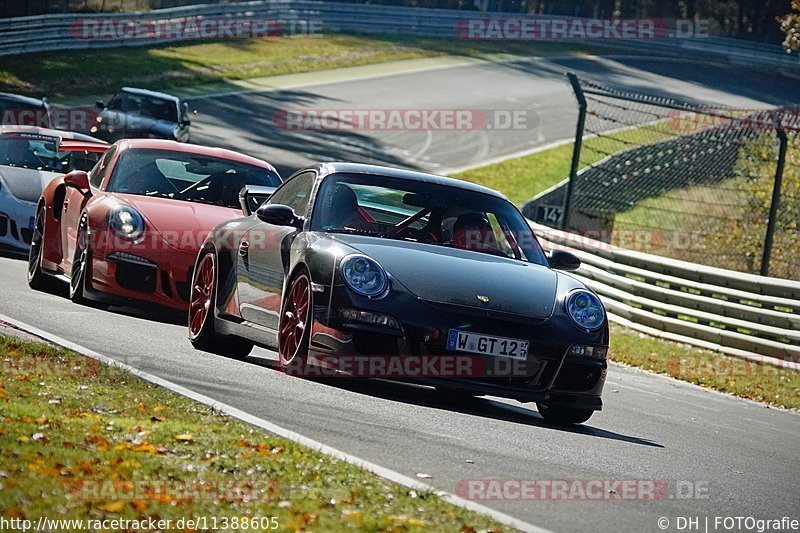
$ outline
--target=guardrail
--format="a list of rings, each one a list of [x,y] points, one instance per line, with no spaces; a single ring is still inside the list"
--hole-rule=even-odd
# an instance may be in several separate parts
[[[646,333],[757,361],[800,370],[800,282],[760,276],[700,265],[620,248],[598,241],[531,222],[531,226],[545,249],[559,248],[572,252],[581,259],[582,265],[573,275],[591,287],[602,299],[612,320]]]
[[[99,20],[174,19],[201,19],[205,17],[260,17],[281,20],[313,20],[321,22],[324,33],[347,32],[401,34],[458,38],[457,23],[467,18],[489,18],[520,17],[520,13],[499,13],[396,6],[298,0],[260,0],[226,4],[205,4],[134,13],[76,13],[0,19],[0,56],[44,51],[104,48],[122,46],[140,46],[182,40],[177,38],[143,39],[115,41],[74,38],[71,31],[77,21],[88,17]],[[799,54],[785,55],[780,46],[722,38],[710,37],[689,39],[668,38],[642,41],[614,41],[614,46],[623,46],[632,50],[643,50],[699,59],[713,58],[735,64],[796,68],[800,67]]]

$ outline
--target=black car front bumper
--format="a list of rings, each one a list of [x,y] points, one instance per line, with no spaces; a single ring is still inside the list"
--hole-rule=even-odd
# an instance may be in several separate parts
[[[475,308],[465,308],[424,301],[409,294],[394,294],[382,300],[351,299],[345,291],[337,291],[330,300],[327,294],[315,300],[327,305],[315,305],[309,351],[309,363],[336,369],[356,368],[353,359],[376,358],[468,358],[471,372],[451,375],[439,372],[408,375],[355,374],[364,377],[401,379],[474,395],[488,395],[511,398],[524,402],[538,402],[582,409],[600,410],[603,406],[601,396],[608,368],[605,357],[581,356],[571,353],[573,345],[601,347],[606,353],[608,345],[608,325],[593,333],[578,330],[567,316],[557,313],[545,319],[532,319]],[[525,362],[503,357],[476,355],[447,349],[447,336],[451,328],[500,337],[529,341],[529,353]],[[384,313],[396,320],[396,327],[379,326],[343,318],[342,309],[363,309],[373,313]],[[347,360],[348,365],[338,365],[337,360]]]

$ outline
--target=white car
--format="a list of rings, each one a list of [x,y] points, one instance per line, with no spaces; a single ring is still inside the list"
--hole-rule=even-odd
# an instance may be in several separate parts
[[[36,205],[44,188],[53,179],[74,170],[90,170],[109,145],[105,142],[86,135],[64,131],[28,126],[2,126],[0,130],[0,248],[10,251],[26,252],[30,246],[33,230]]]

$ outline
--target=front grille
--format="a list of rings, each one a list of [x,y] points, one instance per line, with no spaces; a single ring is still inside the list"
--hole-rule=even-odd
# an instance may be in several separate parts
[[[19,234],[17,229],[17,225],[15,221],[12,218],[10,221],[11,236],[15,239],[20,240]]]
[[[353,336],[354,347],[359,354],[381,356],[389,356],[398,355],[397,337],[392,336],[380,333],[376,333],[364,331],[360,331]]]
[[[121,287],[142,292],[151,293],[156,290],[158,269],[156,265],[149,260],[124,252],[116,252],[108,255],[108,260],[117,262],[115,277],[117,282]]]
[[[6,236],[8,232],[8,219],[6,215],[2,214],[0,214],[0,236]]]
[[[22,239],[26,244],[31,244],[33,231],[31,229],[27,228],[21,228],[20,231]]]
[[[572,363],[565,362],[560,370],[553,387],[559,390],[578,392],[583,392],[588,391],[594,388],[600,380],[602,372],[602,368]]]

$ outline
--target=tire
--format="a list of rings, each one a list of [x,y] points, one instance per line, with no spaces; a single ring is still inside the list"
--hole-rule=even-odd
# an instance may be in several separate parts
[[[91,263],[91,259],[89,249],[87,220],[85,215],[81,219],[79,226],[75,252],[72,264],[72,270],[69,287],[69,297],[72,302],[83,305],[87,305],[88,301],[84,294],[84,290],[86,283],[86,275],[87,269]]]
[[[559,406],[550,406],[541,403],[537,403],[537,408],[540,414],[545,421],[558,425],[567,425],[584,423],[593,415],[594,411],[590,409],[582,409]]]
[[[305,369],[309,347],[311,312],[313,308],[310,277],[304,269],[293,276],[281,307],[278,338],[280,361],[281,368],[288,373],[301,374]]]
[[[30,287],[35,290],[50,292],[54,292],[55,288],[55,284],[53,279],[43,272],[41,267],[43,254],[44,230],[44,223],[45,211],[44,207],[39,207],[36,212],[34,228],[29,254],[27,274],[27,280]]]
[[[244,339],[218,334],[215,329],[213,308],[216,295],[216,284],[217,272],[215,254],[210,252],[203,255],[194,273],[191,286],[189,310],[187,316],[190,341],[195,349],[238,359],[245,358],[252,351],[254,344]]]

